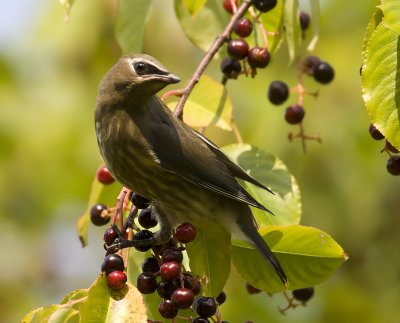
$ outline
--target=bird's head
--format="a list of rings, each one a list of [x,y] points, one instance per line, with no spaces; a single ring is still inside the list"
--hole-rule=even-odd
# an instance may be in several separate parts
[[[130,97],[133,99],[143,98],[144,99],[151,97],[169,84],[176,83],[180,81],[179,77],[171,73],[159,62],[151,56],[144,54],[137,54],[133,55],[128,55],[121,57],[118,61],[106,74],[102,80],[100,85],[99,92],[105,94],[112,95],[116,97]]]

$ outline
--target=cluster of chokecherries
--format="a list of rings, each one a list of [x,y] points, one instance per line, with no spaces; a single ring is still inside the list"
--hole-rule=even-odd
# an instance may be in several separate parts
[[[387,152],[389,156],[388,160],[386,165],[388,173],[392,175],[399,176],[400,174],[400,157],[399,150],[395,147],[387,140],[385,140],[385,145],[381,152]],[[384,135],[376,128],[374,124],[370,124],[369,128],[369,132],[372,138],[375,140],[379,141],[385,139]]]
[[[203,323],[210,322],[209,318],[216,314],[218,306],[224,303],[227,297],[223,291],[215,298],[200,296],[201,288],[201,281],[199,277],[185,269],[182,263],[184,256],[185,244],[195,240],[197,232],[192,224],[185,222],[178,226],[168,243],[162,245],[140,246],[134,246],[138,251],[143,252],[152,251],[152,255],[146,258],[142,264],[142,271],[138,276],[136,282],[137,289],[143,294],[151,294],[156,292],[162,300],[158,307],[158,311],[163,318],[172,319],[178,315],[178,311],[191,308],[198,315],[190,322]],[[136,210],[141,209],[137,216],[137,221],[140,226],[132,225],[128,226],[134,229],[135,233],[130,239],[139,240],[151,238],[153,234],[149,229],[156,227],[158,223],[157,219],[153,216],[150,207],[150,201],[133,192],[130,197],[130,201]],[[126,287],[127,277],[125,273],[125,265],[124,260],[118,253],[106,254],[100,270],[106,275],[108,287],[114,291],[123,291]],[[90,211],[91,222],[98,226],[107,224],[110,220],[112,213],[105,204],[95,204]],[[104,231],[105,250],[109,248],[122,233],[113,225]],[[115,181],[105,166],[97,171],[97,178],[100,183],[107,185]],[[128,216],[127,224],[130,221]]]

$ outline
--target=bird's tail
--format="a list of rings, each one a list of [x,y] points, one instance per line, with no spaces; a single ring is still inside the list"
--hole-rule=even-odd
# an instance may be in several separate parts
[[[277,274],[282,282],[287,286],[288,282],[286,275],[283,270],[278,260],[272,252],[264,240],[258,232],[256,227],[254,218],[249,207],[246,206],[247,210],[246,214],[241,214],[237,222],[242,232],[249,240],[261,254],[269,264],[270,264]]]

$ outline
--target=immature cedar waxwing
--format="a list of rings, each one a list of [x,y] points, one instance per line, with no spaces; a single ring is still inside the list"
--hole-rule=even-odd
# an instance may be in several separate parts
[[[206,230],[215,223],[219,223],[237,237],[246,239],[257,249],[274,269],[283,283],[287,284],[287,278],[278,261],[259,233],[249,205],[268,211],[264,206],[259,203],[237,182],[236,177],[268,190],[265,186],[258,182],[230,160],[215,144],[177,118],[155,94],[169,84],[181,81],[156,60],[148,55],[141,54],[124,56],[107,72],[100,83],[95,114],[95,126],[99,148],[108,170],[122,185],[150,200],[152,212],[159,222],[161,228],[151,239],[138,241],[120,239],[112,248],[120,249],[137,245],[157,245],[169,240],[174,227],[184,222],[190,222],[199,230]]]

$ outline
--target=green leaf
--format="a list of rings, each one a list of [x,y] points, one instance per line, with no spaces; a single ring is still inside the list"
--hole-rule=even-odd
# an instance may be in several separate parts
[[[104,185],[99,182],[95,175],[95,177],[92,183],[91,190],[87,207],[84,213],[80,217],[77,222],[77,230],[78,236],[84,248],[88,243],[88,230],[90,222],[90,210],[93,205],[98,203],[102,203],[108,205],[113,205],[110,203],[115,203],[115,199],[121,189],[121,185],[116,182],[110,185]]]
[[[267,35],[269,52],[272,54],[278,49],[281,42],[283,30],[282,31],[283,21],[283,0],[278,0],[277,5],[271,10],[267,12],[260,15],[259,18],[264,28],[268,33]],[[261,33],[258,30],[257,37],[257,41],[258,45],[261,41]],[[259,29],[257,28],[254,30],[256,31]],[[251,40],[250,36],[248,40]],[[251,44],[251,41],[248,43]]]
[[[276,194],[272,194],[247,182],[242,183],[245,189],[258,201],[274,213],[275,216],[255,208],[252,209],[253,214],[260,226],[273,224],[278,225],[299,224],[301,216],[301,200],[299,188],[295,179],[290,173],[282,162],[276,156],[269,154],[250,145],[246,144],[234,144],[222,148],[229,158],[240,166],[253,177],[272,190]]]
[[[65,14],[64,21],[67,22],[69,21],[70,13],[70,11],[75,0],[59,0],[59,1],[64,8],[65,12]]]
[[[45,322],[47,321],[49,316],[59,309],[59,305],[48,305],[50,306],[41,307],[30,312],[21,320],[21,323],[38,323]]]
[[[300,47],[301,41],[301,31],[299,19],[299,7],[298,0],[286,0],[284,3],[284,25],[289,54],[291,62],[293,62],[298,55],[298,51]]]
[[[47,322],[50,323],[78,323],[80,322],[79,313],[78,311],[71,308],[60,308],[52,314],[49,318]]]
[[[287,227],[272,226],[260,229],[260,233],[270,247],[282,266],[288,278],[288,288],[292,290],[301,288],[310,287],[322,283],[335,273],[342,263],[348,258],[341,247],[327,234],[317,229],[298,225],[285,226]],[[238,271],[243,278],[252,285],[262,290],[272,293],[280,292],[286,289],[272,268],[257,251],[244,242],[234,242],[232,250],[232,256],[233,262]]]
[[[395,33],[400,34],[400,25],[399,21],[400,13],[400,1],[396,0],[381,0],[381,4],[379,7],[383,12],[385,26],[393,30]]]
[[[230,17],[224,9],[220,0],[208,0],[196,14],[197,15],[192,15],[190,11],[187,8],[182,0],[174,0],[174,5],[175,13],[182,30],[193,44],[202,50],[207,51],[215,39],[216,36],[222,33],[229,20]]]
[[[183,0],[183,3],[187,10],[193,15],[194,15],[199,11],[201,10],[204,5],[206,1],[207,0]]]
[[[362,64],[364,64],[366,57],[367,50],[370,39],[377,26],[381,23],[383,16],[383,12],[379,9],[377,9],[372,16],[368,24],[366,32],[364,37],[362,55]]]
[[[133,1],[129,0],[119,0],[119,11],[115,28],[116,38],[122,50],[123,54],[138,53],[142,51],[142,45],[145,22],[151,4],[151,0],[137,0]]]
[[[216,224],[204,230],[199,230],[195,240],[190,243],[186,244],[186,248],[189,258],[189,262],[191,271],[203,279],[204,295],[215,297],[222,291],[230,272],[231,256],[231,241],[230,233],[222,226]]]
[[[232,105],[225,86],[206,75],[203,75],[200,80],[191,93],[186,103],[183,116],[184,122],[193,127],[202,127],[215,126],[225,130],[231,130]],[[175,97],[168,105],[173,111],[178,101]]]
[[[386,28],[384,24],[379,24],[371,36],[365,52],[364,57],[362,76],[362,93],[363,99],[372,121],[376,127],[394,147],[400,148],[400,68],[399,35],[391,29]]]
[[[320,11],[319,0],[309,0],[310,4],[311,12],[311,18],[313,30],[313,36],[307,48],[309,51],[313,51],[318,41],[319,35],[319,25]]]

